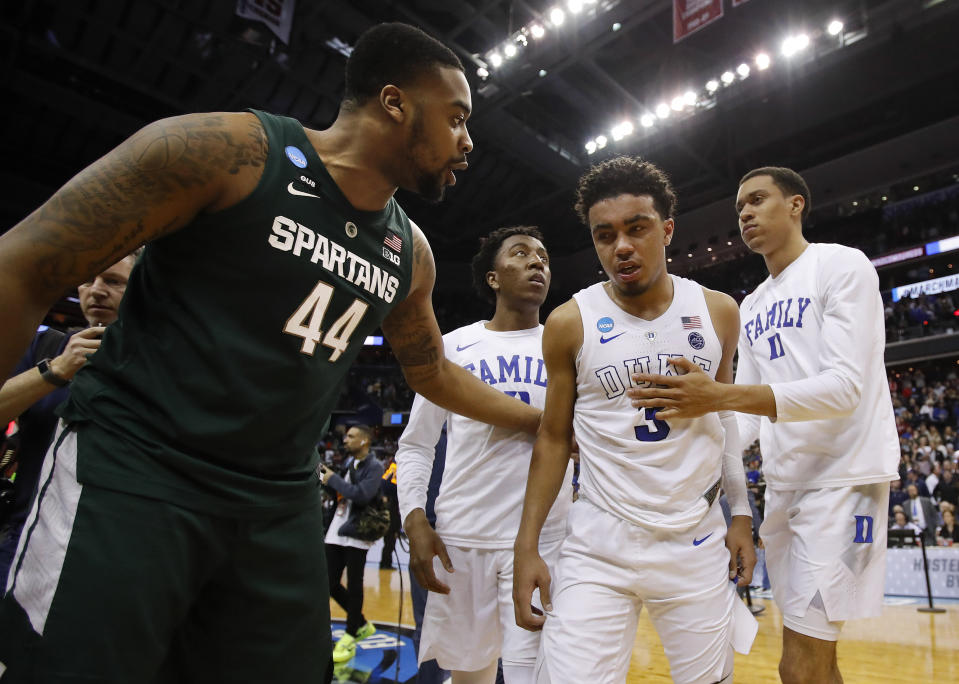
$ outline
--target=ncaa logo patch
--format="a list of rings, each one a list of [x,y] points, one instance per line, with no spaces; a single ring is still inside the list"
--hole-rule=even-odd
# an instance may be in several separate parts
[[[299,168],[306,168],[307,162],[305,155],[299,148],[291,145],[286,147],[285,150],[286,155],[293,164]]]
[[[705,345],[705,341],[703,337],[700,333],[696,332],[691,332],[688,336],[688,341],[691,347],[695,350],[701,350]]]
[[[603,317],[597,321],[596,326],[598,330],[602,333],[607,333],[613,330],[614,326],[614,322],[612,318],[608,317]]]

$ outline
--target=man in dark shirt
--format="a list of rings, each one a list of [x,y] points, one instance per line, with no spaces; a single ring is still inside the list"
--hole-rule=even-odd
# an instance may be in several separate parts
[[[75,374],[87,361],[87,357],[98,349],[104,327],[116,321],[118,308],[136,258],[132,253],[78,288],[81,311],[89,327],[69,337],[50,327],[38,332],[29,349],[17,366],[13,376],[0,388],[0,424],[14,419],[18,420],[20,445],[17,452],[17,467],[12,505],[0,528],[0,579],[4,584],[34,497],[44,455],[55,431],[57,420],[54,409],[67,398],[69,383]]]

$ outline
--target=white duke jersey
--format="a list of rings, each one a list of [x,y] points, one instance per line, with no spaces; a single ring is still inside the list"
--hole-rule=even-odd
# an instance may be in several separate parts
[[[666,360],[681,356],[700,366],[713,379],[722,359],[722,345],[712,324],[702,287],[693,281],[670,275],[674,288],[672,303],[662,315],[650,321],[628,314],[610,299],[601,282],[574,294],[583,323],[584,343],[577,357],[577,395],[574,412],[574,428],[580,451],[580,495],[602,509],[635,525],[683,531],[699,522],[710,509],[705,495],[721,477],[725,433],[715,412],[699,418],[663,421],[656,418],[656,409],[634,409],[625,391],[633,385],[631,374],[642,371],[674,376],[677,372]]]
[[[424,508],[436,444],[445,421],[447,428],[446,460],[439,494],[435,503],[436,530],[447,544],[472,548],[495,549],[512,548],[519,527],[534,439],[532,435],[492,426],[447,411],[417,395],[396,455],[399,504],[403,521],[414,508]],[[542,354],[543,325],[527,330],[502,332],[487,330],[484,320],[460,328],[444,335],[445,354],[449,360],[465,368],[491,386],[541,410],[544,406],[547,377]],[[571,490],[564,487],[553,506],[541,533],[541,541],[553,541],[565,537],[565,522],[571,500]],[[572,477],[571,462],[564,481],[570,484]]]
[[[884,315],[875,268],[860,250],[836,244],[813,243],[776,278],[769,277],[742,301],[737,384],[769,384],[775,396],[777,419],[742,415],[744,438],[751,442],[759,433],[765,480],[777,489],[805,489],[856,485],[898,479],[899,445],[884,363]]]

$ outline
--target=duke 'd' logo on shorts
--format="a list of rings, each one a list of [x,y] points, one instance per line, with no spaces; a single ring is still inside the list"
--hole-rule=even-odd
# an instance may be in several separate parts
[[[705,345],[705,341],[703,337],[700,333],[696,332],[691,332],[688,336],[688,341],[690,345],[693,349],[698,350],[702,349]]]
[[[608,317],[603,317],[598,320],[596,324],[598,330],[602,333],[607,333],[613,330],[614,326],[614,322],[612,318]]]

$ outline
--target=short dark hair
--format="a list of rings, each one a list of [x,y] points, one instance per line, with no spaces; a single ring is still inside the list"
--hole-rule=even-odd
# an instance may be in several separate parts
[[[766,175],[770,176],[775,184],[785,196],[799,195],[803,197],[805,203],[801,216],[802,221],[806,220],[811,209],[811,194],[807,184],[800,174],[791,169],[784,167],[767,166],[751,170],[740,179],[739,186],[749,179],[757,176]]]
[[[347,107],[362,105],[371,98],[378,96],[383,87],[390,84],[401,87],[411,84],[428,72],[439,67],[449,67],[464,71],[461,61],[450,49],[420,29],[403,23],[381,23],[367,30],[359,37],[346,64],[345,85],[343,101]]]
[[[588,225],[588,214],[591,207],[600,201],[624,194],[651,196],[655,208],[664,220],[674,216],[677,205],[677,198],[667,175],[655,165],[638,157],[620,156],[602,162],[593,166],[580,178],[576,191],[575,211],[583,223]]]
[[[355,424],[357,425],[352,425],[347,428],[347,433],[350,429],[354,429],[361,433],[366,440],[371,440],[372,436],[372,431],[370,427],[364,424]]]
[[[526,235],[543,242],[543,236],[536,226],[510,226],[496,229],[480,240],[480,249],[471,262],[472,277],[474,289],[482,298],[495,303],[496,299],[495,293],[489,285],[486,278],[487,273],[494,270],[496,256],[504,241],[513,235]]]

